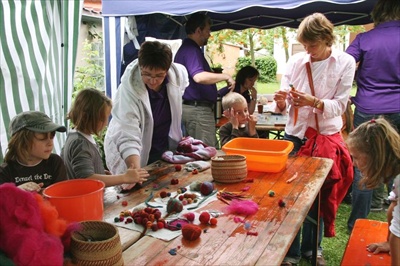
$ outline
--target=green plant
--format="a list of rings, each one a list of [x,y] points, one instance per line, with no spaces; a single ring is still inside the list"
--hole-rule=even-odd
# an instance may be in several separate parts
[[[83,48],[84,58],[82,59],[85,63],[84,65],[76,68],[74,80],[74,88],[73,99],[77,92],[85,88],[94,88],[98,89],[103,90],[104,79],[102,59],[100,57],[100,51],[96,47],[102,46],[102,41],[101,37],[99,37],[91,41],[86,39],[83,44]]]
[[[264,83],[275,82],[276,80],[277,63],[275,59],[271,56],[267,56],[265,57],[256,58],[255,61],[255,66],[258,70],[260,73],[259,81]],[[235,66],[237,71],[239,71],[242,67],[246,66],[251,65],[251,58],[249,57],[240,57],[242,58],[238,58],[238,61]]]
[[[222,68],[222,64],[220,63],[214,63],[214,65],[213,63],[211,67],[214,68]]]

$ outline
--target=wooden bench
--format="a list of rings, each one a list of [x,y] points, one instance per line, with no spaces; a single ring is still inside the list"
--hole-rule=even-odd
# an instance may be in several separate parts
[[[384,253],[374,254],[366,250],[366,246],[370,243],[384,242],[387,238],[388,230],[388,223],[374,220],[362,219],[355,220],[356,221],[350,237],[347,244],[344,255],[341,262],[341,266],[368,265],[391,265],[391,259],[389,253]]]

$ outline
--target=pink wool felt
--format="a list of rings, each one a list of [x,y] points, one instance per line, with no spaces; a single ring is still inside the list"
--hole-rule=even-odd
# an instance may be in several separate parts
[[[32,193],[17,188],[14,184],[7,183],[0,186],[0,249],[17,265],[62,265],[64,248],[60,238],[45,232],[45,226],[41,214],[39,205]]]
[[[250,200],[232,200],[232,201],[229,206],[227,206],[224,210],[225,213],[230,214],[247,215],[251,215],[255,214],[258,210],[258,204]]]

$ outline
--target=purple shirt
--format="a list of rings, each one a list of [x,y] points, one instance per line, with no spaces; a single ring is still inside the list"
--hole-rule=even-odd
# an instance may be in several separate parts
[[[400,113],[400,21],[392,21],[379,24],[373,29],[367,32],[358,34],[355,39],[347,49],[346,52],[354,57],[359,64],[356,75],[357,87],[357,91],[356,95],[352,100],[356,107],[359,111],[368,114],[387,114]]]
[[[168,150],[169,137],[169,133],[171,124],[171,114],[170,105],[167,92],[166,82],[162,83],[161,91],[157,92],[151,89],[147,89],[149,94],[149,96],[152,112],[154,124],[152,140],[152,145],[149,156],[148,164],[160,159],[163,152]]]
[[[217,99],[217,88],[215,84],[208,85],[196,83],[192,78],[197,74],[205,71],[212,72],[210,67],[203,54],[200,48],[192,39],[186,38],[177,52],[174,61],[181,64],[185,66],[188,72],[189,76],[189,86],[185,90],[183,97],[184,100],[188,100],[205,101],[215,103]]]

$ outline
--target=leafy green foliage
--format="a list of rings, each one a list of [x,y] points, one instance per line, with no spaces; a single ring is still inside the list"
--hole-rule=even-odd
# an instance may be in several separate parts
[[[84,41],[83,48],[84,58],[82,59],[85,63],[85,65],[76,68],[74,80],[74,90],[73,99],[77,92],[85,88],[96,88],[102,90],[104,82],[104,77],[102,60],[99,59],[99,50],[95,49],[96,46],[102,45],[102,38],[97,38],[92,41],[86,40]]]
[[[265,56],[267,57],[256,58],[255,61],[255,66],[258,70],[260,73],[259,81],[265,83],[273,82],[276,81],[277,62],[276,61],[272,56]],[[251,58],[249,57],[240,57],[242,58],[238,58],[238,61],[235,66],[237,71],[239,71],[242,67],[246,66],[251,65]]]

